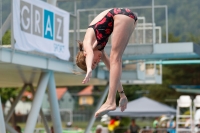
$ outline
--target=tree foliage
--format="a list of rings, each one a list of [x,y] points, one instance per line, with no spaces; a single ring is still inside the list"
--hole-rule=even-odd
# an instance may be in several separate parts
[[[4,105],[8,99],[10,102],[13,102],[17,95],[18,95],[19,91],[19,89],[13,88],[0,88],[0,93],[2,104]]]
[[[2,44],[5,45],[11,44],[11,31],[9,29],[4,35],[2,39]]]

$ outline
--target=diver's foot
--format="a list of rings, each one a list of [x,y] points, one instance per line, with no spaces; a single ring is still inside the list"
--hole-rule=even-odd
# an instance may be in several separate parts
[[[119,108],[120,106],[122,113],[127,107],[127,105],[128,101],[126,97],[121,97],[119,103]]]
[[[95,117],[100,117],[106,114],[110,111],[112,111],[116,109],[116,105],[114,104],[115,105],[111,105],[104,103],[96,113],[95,112]]]

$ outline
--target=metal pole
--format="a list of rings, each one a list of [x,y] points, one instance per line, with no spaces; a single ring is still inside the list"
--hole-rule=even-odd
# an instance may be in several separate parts
[[[0,0],[0,48],[2,44],[2,35],[3,37],[2,33],[3,35],[2,29],[3,25],[2,27],[2,0]]]
[[[7,130],[11,133],[19,133],[14,129],[10,126],[10,125],[6,123],[5,125]]]
[[[145,30],[146,26],[146,24],[145,26],[146,20],[144,16],[143,23],[143,44],[147,43],[146,42],[146,28]]]
[[[177,64],[175,65],[184,64],[200,64],[200,60],[162,60],[158,61],[155,61],[156,64],[168,65],[172,65]],[[145,63],[149,64],[153,63],[153,61],[148,61]]]
[[[80,17],[79,19],[80,15],[79,16],[80,13],[78,9],[77,14],[77,33],[78,31],[77,35],[77,39],[80,40]]]
[[[77,5],[75,0],[74,2],[74,16],[75,14],[74,21],[74,37],[73,41],[74,45],[73,49],[74,51],[74,57],[76,57],[77,51],[77,41],[76,43],[77,37],[77,11],[76,13],[77,9]],[[76,58],[73,58],[74,64],[76,63]]]
[[[155,44],[155,27],[154,22],[155,24],[155,18],[154,5],[154,0],[152,0],[152,25],[153,29],[152,27],[153,39],[153,44]]]
[[[15,54],[14,40],[14,32],[13,19],[13,11],[14,13],[13,8],[12,8],[11,8],[11,13],[12,11],[11,18],[11,43],[12,49],[11,62],[13,62],[14,52]],[[11,7],[13,7],[13,0],[11,6]]]
[[[161,36],[162,32],[162,30],[159,26],[158,29],[159,39],[159,43],[162,43],[162,34]]]
[[[162,69],[163,71],[162,66],[162,64],[160,64],[160,69],[161,81],[162,83],[163,76]]]
[[[56,92],[56,87],[55,83],[54,74],[52,70],[51,72],[48,85],[48,93],[51,111],[51,117],[53,122],[54,132],[57,133],[62,133],[62,127],[59,108]]]
[[[40,114],[42,118],[46,132],[49,133],[51,133],[49,128],[48,123],[46,119],[42,110],[41,108],[40,110]],[[35,96],[35,93],[34,88],[32,84],[30,84],[30,86],[33,96]]]
[[[165,13],[166,21],[166,43],[168,43],[168,9],[166,5],[165,9]]]
[[[0,124],[1,122],[0,127],[0,133],[6,133],[5,126],[5,124],[3,112],[1,101],[1,96],[0,99]]]
[[[7,123],[10,119],[12,115],[17,104],[22,97],[23,94],[27,86],[27,84],[23,84],[25,85],[23,86],[21,92],[20,90],[19,94],[15,100],[7,115],[5,119],[5,120]]]
[[[27,120],[27,124],[25,128],[24,133],[32,133],[34,132],[34,128],[36,124],[38,116],[42,103],[45,92],[47,85],[50,75],[50,72],[44,72],[46,73],[42,73],[40,79],[39,78],[39,83],[37,89],[34,99],[32,103],[32,107],[29,115]]]
[[[102,10],[100,11],[108,9],[106,8],[94,8],[92,9],[78,9],[78,12],[89,11],[94,11],[94,10],[98,11]],[[152,8],[152,6],[138,6],[136,7],[127,7],[125,8],[134,9],[141,9]],[[156,5],[153,7],[158,8],[165,8],[165,5]]]
[[[96,118],[95,119],[95,115],[94,117],[95,113],[100,107],[103,103],[108,93],[109,88],[109,84],[107,84],[107,86],[104,91],[102,95],[101,99],[100,99],[95,111],[91,116],[90,122],[89,123],[84,133],[90,133],[90,131],[94,123]]]
[[[138,38],[138,30],[135,31],[136,37],[136,42],[138,45],[139,40],[138,42],[139,39]]]

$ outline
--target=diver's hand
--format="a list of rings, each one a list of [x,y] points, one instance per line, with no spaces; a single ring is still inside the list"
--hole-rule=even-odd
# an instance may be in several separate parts
[[[84,84],[88,83],[89,82],[92,75],[92,69],[90,70],[88,70],[84,79],[82,82]]]

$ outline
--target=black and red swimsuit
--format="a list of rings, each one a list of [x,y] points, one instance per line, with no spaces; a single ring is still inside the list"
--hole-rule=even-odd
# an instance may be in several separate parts
[[[133,12],[132,13],[130,9],[126,8],[114,8],[112,9],[99,21],[95,24],[89,26],[88,28],[93,28],[96,36],[97,41],[97,45],[101,45],[101,48],[98,50],[103,50],[106,45],[106,44],[108,41],[109,37],[113,31],[114,21],[113,17],[118,14],[122,14],[134,19],[136,23],[137,19],[137,17]]]

